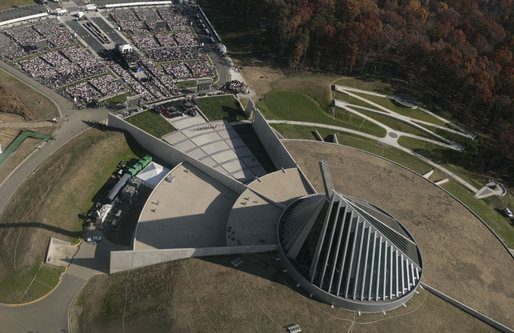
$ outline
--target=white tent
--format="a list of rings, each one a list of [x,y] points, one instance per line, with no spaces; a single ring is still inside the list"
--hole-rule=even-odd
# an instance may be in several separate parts
[[[147,166],[140,172],[138,173],[136,177],[142,180],[147,187],[155,188],[160,181],[168,174],[170,170],[154,162],[152,162]]]

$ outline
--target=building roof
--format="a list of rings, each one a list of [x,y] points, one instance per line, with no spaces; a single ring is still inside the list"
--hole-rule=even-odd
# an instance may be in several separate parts
[[[140,173],[138,173],[136,177],[142,180],[147,187],[155,188],[160,181],[168,174],[170,170],[166,168],[159,164],[152,162],[145,167]]]
[[[279,242],[283,258],[294,279],[318,298],[328,303],[360,311],[375,312],[392,309],[407,301],[419,284],[422,276],[422,259],[418,246],[405,228],[396,219],[372,204],[360,199],[342,195],[333,190],[329,195],[319,194],[302,197],[291,204],[283,213],[278,226]]]

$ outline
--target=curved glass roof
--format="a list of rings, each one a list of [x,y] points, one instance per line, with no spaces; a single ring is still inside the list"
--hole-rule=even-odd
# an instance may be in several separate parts
[[[412,292],[419,284],[422,273],[422,261],[420,252],[414,240],[403,226],[389,214],[364,200],[343,195],[333,190],[328,198],[325,194],[318,194],[300,198],[289,206],[284,212],[279,223],[279,241],[282,249],[297,271],[313,285],[332,296],[357,302],[389,302]]]

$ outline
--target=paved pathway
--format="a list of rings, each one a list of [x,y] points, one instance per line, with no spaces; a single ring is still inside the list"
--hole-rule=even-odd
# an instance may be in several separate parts
[[[331,125],[316,123],[305,122],[285,120],[266,120],[271,124],[284,124],[324,128],[350,133],[369,138],[388,144],[409,154],[415,156],[430,165],[440,170],[444,173],[451,177],[456,181],[467,188],[474,193],[475,193],[479,190],[454,173],[440,165],[421,155],[398,144],[396,140],[392,141],[390,135],[386,135],[386,137],[379,137],[375,136],[355,130]],[[427,141],[427,138],[418,137],[414,135],[402,133],[404,135],[421,139]],[[445,144],[439,143],[441,145]]]
[[[449,145],[451,149],[462,151],[463,147],[462,146],[418,124],[419,123],[435,127],[443,130],[447,130],[447,128],[443,126],[438,126],[428,122],[402,115],[360,96],[354,94],[349,91],[343,86],[336,85],[335,87],[336,91],[343,93],[369,104],[378,109],[374,109],[357,105],[355,105],[338,100],[334,100],[336,107],[344,108],[346,110],[362,117],[363,113],[355,111],[354,108],[362,109],[366,111],[382,115],[403,122],[440,140]],[[449,132],[467,137],[467,135],[458,131],[448,129]],[[369,120],[370,116],[365,118]],[[374,123],[381,124],[380,122],[376,122]],[[398,132],[403,133],[399,131]]]
[[[106,241],[102,241],[96,246],[89,243],[82,243],[77,253],[62,278],[61,282],[58,286],[51,294],[40,300],[34,303],[20,306],[15,306],[0,304],[0,332],[36,332],[41,333],[68,332],[68,313],[72,302],[75,296],[86,282],[94,275],[108,272],[109,254],[116,246]]]

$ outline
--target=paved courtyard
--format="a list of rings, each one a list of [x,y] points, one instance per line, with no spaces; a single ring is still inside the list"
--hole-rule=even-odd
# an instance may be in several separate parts
[[[200,116],[191,117],[187,116],[172,118],[170,122],[177,130],[163,137],[165,140],[180,150],[201,161],[207,165],[222,173],[229,175],[242,182],[247,183],[253,181],[256,177],[266,174],[264,169],[247,146],[228,122],[224,121],[212,122],[208,123]]]
[[[280,206],[269,202],[248,188],[239,197],[235,202],[228,218],[226,234],[227,246],[270,244],[277,244],[277,223],[283,210]],[[309,194],[308,190],[301,178],[298,169],[287,169],[281,172],[281,170],[268,174],[249,184],[250,188],[278,203],[286,206],[296,198]]]
[[[237,194],[189,164],[184,163],[169,173],[173,178],[172,182],[165,179],[157,186],[148,199],[146,204],[141,213],[135,234],[134,250],[144,250],[174,248],[188,248],[225,246],[225,233],[226,223],[231,208],[237,197]]]

